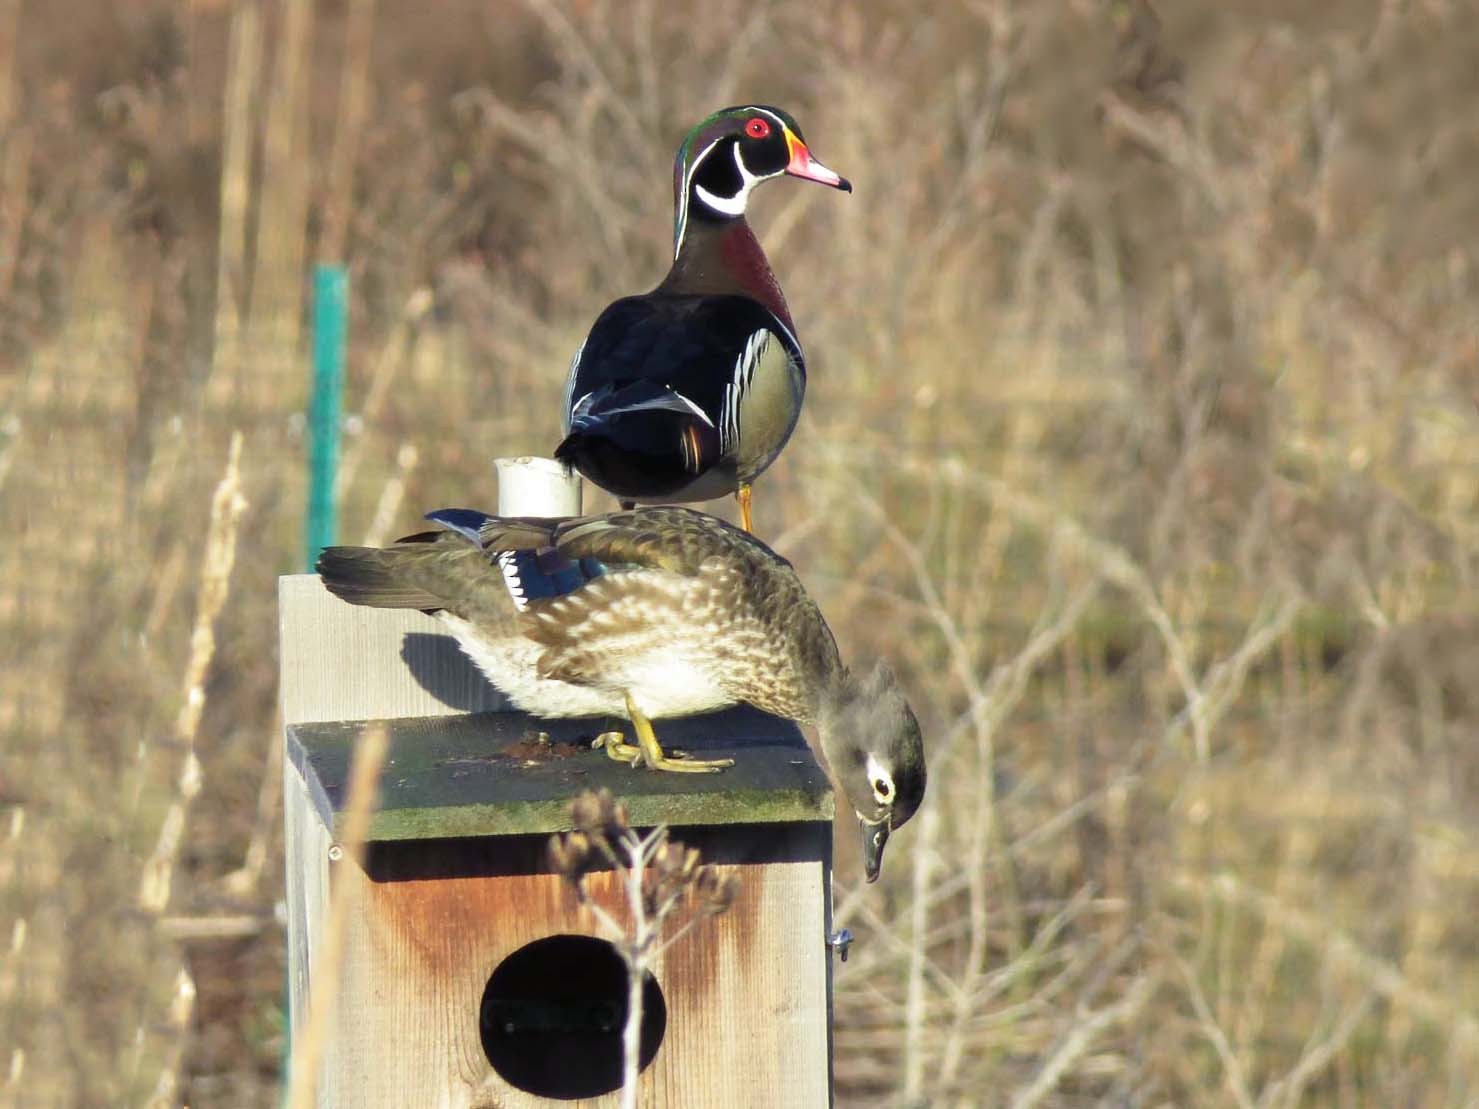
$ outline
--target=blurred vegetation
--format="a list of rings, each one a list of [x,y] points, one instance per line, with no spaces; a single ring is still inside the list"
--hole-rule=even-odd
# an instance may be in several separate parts
[[[1469,1105],[1479,1098],[1479,516],[1479,258],[1479,9],[1461,0],[1303,5],[979,0],[957,5],[553,0],[376,5],[370,0],[154,0],[66,5],[0,0],[0,1038],[4,1103],[273,1105],[282,1051],[274,576],[301,569],[306,274],[316,257],[347,261],[353,296],[343,538],[387,540],[434,506],[495,504],[490,458],[552,449],[567,360],[606,301],[657,282],[670,252],[670,158],[685,128],[715,106],[752,99],[791,109],[820,157],[856,182],[850,198],[791,182],[761,189],[752,218],[786,290],[809,355],[812,387],[798,435],[757,491],[757,529],[800,568],[850,655],[887,654],[905,675],[931,744],[930,804],[894,841],[881,885],[862,888],[849,836],[840,842],[837,916],[860,940],[836,981],[839,1104]],[[238,431],[240,497],[216,496]]]

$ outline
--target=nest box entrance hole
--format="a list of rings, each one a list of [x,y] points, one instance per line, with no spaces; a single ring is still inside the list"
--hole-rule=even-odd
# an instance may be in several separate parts
[[[538,1096],[562,1099],[590,1098],[617,1090],[622,1086],[622,1037],[627,1015],[627,966],[611,943],[588,936],[556,935],[528,943],[505,958],[489,976],[480,1005],[480,1038],[485,1053],[494,1070],[509,1084]],[[639,1064],[645,1070],[655,1056],[665,1034],[667,1014],[665,998],[654,976],[648,973],[644,982]]]

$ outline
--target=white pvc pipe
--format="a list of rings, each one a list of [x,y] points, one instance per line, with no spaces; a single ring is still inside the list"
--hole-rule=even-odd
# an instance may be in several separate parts
[[[553,459],[538,457],[517,457],[495,459],[499,487],[498,514],[504,516],[560,517],[580,516],[582,505],[582,484],[580,476]]]

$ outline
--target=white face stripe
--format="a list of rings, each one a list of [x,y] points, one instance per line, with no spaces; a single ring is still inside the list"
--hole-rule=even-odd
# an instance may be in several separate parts
[[[749,171],[742,158],[740,145],[737,143],[732,147],[734,160],[742,180],[742,187],[734,197],[719,197],[700,185],[693,185],[693,191],[705,205],[714,210],[733,217],[743,215],[746,209],[749,197],[754,185],[762,179]]]
[[[689,194],[693,191],[693,176],[704,160],[720,142],[731,136],[721,136],[710,143],[693,158],[687,168],[677,202],[678,206],[674,243],[674,258],[678,254],[685,236],[688,217]],[[783,121],[773,113],[759,106],[748,106],[738,111],[763,116],[784,132],[787,128]],[[754,181],[760,180],[751,174],[740,159],[738,143],[735,145],[735,159],[746,182],[740,197],[746,199]],[[700,189],[704,202],[715,210],[731,215],[742,214],[745,209],[742,201],[737,212],[727,212],[707,190]]]
[[[720,197],[706,189],[701,185],[695,185],[693,189],[694,194],[709,208],[717,212],[733,217],[743,215],[747,207],[749,185],[748,181],[741,192],[732,198]]]
[[[713,141],[700,152],[688,166],[678,200],[679,209],[675,237],[674,257],[676,257],[683,240],[686,229],[688,210],[688,199],[692,186],[692,178],[698,167],[719,142],[724,141],[720,138]]]

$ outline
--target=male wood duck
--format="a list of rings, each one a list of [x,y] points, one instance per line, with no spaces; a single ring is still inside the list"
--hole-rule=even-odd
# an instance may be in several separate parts
[[[680,507],[650,507],[604,515],[562,519],[500,518],[460,508],[427,515],[444,529],[409,536],[386,548],[330,547],[316,566],[330,592],[354,604],[422,610],[437,615],[488,679],[518,707],[539,717],[623,716],[631,720],[637,743],[626,743],[621,732],[605,732],[595,741],[613,758],[663,771],[715,772],[733,760],[697,760],[662,751],[650,719],[709,712],[741,702],[802,723],[815,723],[828,764],[862,824],[866,878],[876,880],[888,834],[911,817],[923,798],[926,775],[920,728],[892,672],[882,662],[863,675],[844,667],[830,629],[789,563],[751,535],[713,516]]]
[[[851,183],[812,157],[794,118],[774,107],[744,106],[720,110],[697,125],[680,146],[675,165],[674,261],[665,279],[651,292],[618,300],[601,314],[572,362],[565,394],[565,435],[554,456],[631,507],[638,501],[695,501],[736,494],[745,531],[752,530],[750,483],[777,457],[797,423],[805,388],[805,362],[782,291],[744,215],[752,189],[759,183],[785,174],[851,192]]]

